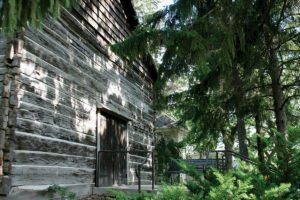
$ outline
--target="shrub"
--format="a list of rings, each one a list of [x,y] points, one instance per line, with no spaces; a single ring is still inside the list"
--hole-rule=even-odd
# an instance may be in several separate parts
[[[286,139],[279,133],[273,130],[274,133],[281,138],[282,145],[279,147],[285,149],[274,148],[274,144],[277,137],[273,136],[269,138],[263,138],[266,144],[266,150],[269,156],[266,163],[260,163],[258,166],[240,161],[238,167],[228,171],[225,175],[215,169],[208,171],[204,174],[195,170],[194,166],[189,166],[182,162],[178,164],[187,175],[194,178],[184,185],[168,186],[164,185],[160,191],[156,195],[143,193],[130,198],[123,196],[119,193],[122,200],[135,199],[156,200],[160,199],[165,200],[224,200],[238,200],[242,199],[261,200],[292,200],[300,199],[300,124],[296,127],[289,127]],[[289,153],[284,160],[279,160],[281,151]]]
[[[53,195],[55,195],[57,192],[60,196],[61,200],[74,200],[76,198],[76,194],[72,192],[67,192],[67,188],[59,186],[60,185],[51,185],[50,187],[49,185],[48,191]],[[53,198],[48,199],[51,200],[53,200]]]

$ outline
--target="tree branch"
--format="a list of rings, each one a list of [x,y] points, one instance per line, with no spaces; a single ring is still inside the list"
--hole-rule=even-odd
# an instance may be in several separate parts
[[[279,49],[282,45],[291,40],[293,40],[293,39],[298,37],[299,35],[300,37],[300,33],[298,33],[296,34],[291,37],[290,37],[284,41],[283,42],[279,42],[279,43],[276,49]]]
[[[284,65],[291,62],[298,60],[300,60],[300,57],[297,57],[289,60],[283,61],[282,60],[281,64]]]
[[[295,118],[300,119],[300,116],[294,115],[290,113],[287,113],[287,115],[289,115]]]
[[[269,87],[272,85],[270,84],[264,84],[266,85],[262,85],[249,88],[245,89],[246,92],[257,89],[264,87]]]
[[[300,82],[298,81],[295,82],[290,84],[284,85],[282,85],[282,89],[286,89],[290,87],[299,86],[300,86]]]
[[[288,97],[287,97],[282,104],[280,108],[281,109],[283,109],[284,105],[292,98],[296,97],[300,97],[300,95],[293,95]]]
[[[280,25],[280,23],[283,17],[285,8],[286,8],[287,2],[287,0],[284,0],[284,1],[280,14],[279,20],[278,20],[276,25],[276,29],[277,31]]]

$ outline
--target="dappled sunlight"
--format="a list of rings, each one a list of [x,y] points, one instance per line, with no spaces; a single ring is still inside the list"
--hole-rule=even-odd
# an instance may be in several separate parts
[[[108,34],[103,32],[99,17],[93,13],[77,13],[76,18],[72,15],[75,11],[62,11],[63,18],[53,21],[49,17],[42,26],[42,30],[36,31],[30,28],[24,32],[24,48],[22,60],[20,66],[18,97],[18,108],[16,112],[16,122],[15,133],[13,142],[15,146],[14,153],[17,158],[12,164],[18,178],[14,185],[39,184],[69,184],[86,183],[91,184],[95,179],[95,170],[97,143],[97,112],[102,106],[128,124],[127,126],[128,132],[120,136],[120,140],[125,143],[124,150],[147,151],[153,150],[154,139],[151,131],[152,123],[152,115],[150,105],[152,101],[152,86],[149,85],[152,79],[148,77],[148,73],[140,63],[132,68],[127,61],[122,60],[112,52],[106,45],[110,42],[121,41],[130,33],[125,20],[121,22],[125,24],[127,30],[120,30],[122,25],[112,23],[108,13],[111,8],[106,2],[101,2],[101,8],[108,9],[103,15],[110,23],[110,28],[120,31],[122,35],[115,34],[114,37],[104,39],[100,34]],[[136,175],[132,171],[136,165],[142,162],[145,157],[144,153],[138,152],[137,155],[129,154],[126,163],[127,174],[121,173],[122,179],[132,183],[137,183]],[[142,180],[148,183],[152,158],[150,158],[144,166],[142,173]],[[36,179],[26,179],[28,173],[35,175]],[[95,30],[85,27],[86,23],[92,26]],[[21,170],[23,166],[27,167],[29,171]],[[124,166],[119,163],[116,167],[120,168]],[[121,130],[127,130],[125,124]],[[119,8],[112,11],[119,12]]]

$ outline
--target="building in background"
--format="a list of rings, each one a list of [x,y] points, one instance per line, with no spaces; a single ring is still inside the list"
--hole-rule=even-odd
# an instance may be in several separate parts
[[[170,117],[164,114],[157,116],[155,123],[155,127],[157,136],[157,139],[158,143],[160,139],[163,138],[167,141],[169,141],[173,140],[173,141],[178,143],[183,141],[185,136],[188,134],[188,128],[184,127],[178,125],[177,121],[176,121]],[[190,145],[184,145],[182,149],[181,147],[180,153],[180,157],[183,159],[195,159],[199,158],[199,155],[195,150],[194,146]]]

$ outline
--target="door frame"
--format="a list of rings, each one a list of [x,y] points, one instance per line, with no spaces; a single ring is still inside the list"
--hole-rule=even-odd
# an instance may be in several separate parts
[[[100,187],[99,184],[99,178],[98,178],[100,174],[100,165],[99,152],[101,149],[101,131],[100,133],[101,127],[101,116],[104,116],[100,114],[102,113],[106,113],[122,120],[125,121],[126,125],[126,149],[127,149],[129,145],[128,126],[130,121],[132,121],[132,119],[123,115],[120,114],[102,105],[101,106],[97,106],[96,113],[96,148],[96,166],[95,181],[95,185],[96,187]],[[128,160],[129,162],[129,153],[126,153],[126,171],[127,177],[126,184],[128,184],[129,171],[128,169],[129,165]]]

